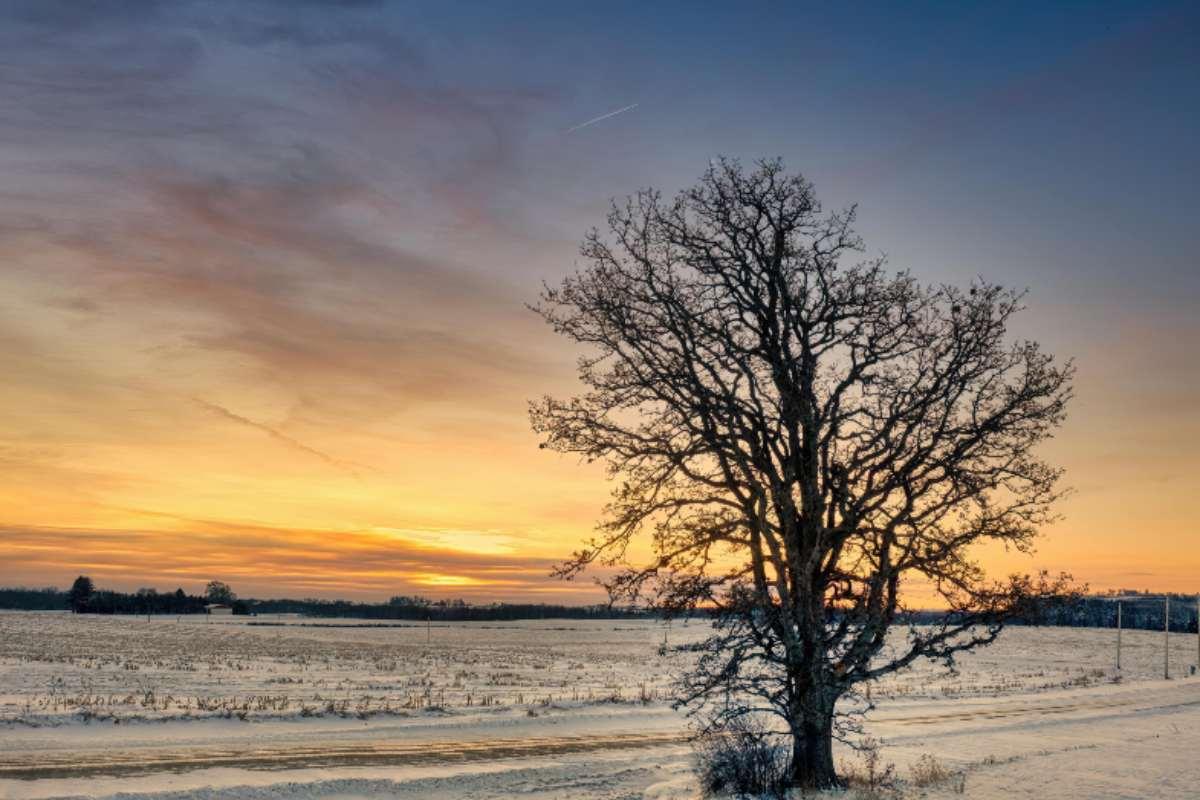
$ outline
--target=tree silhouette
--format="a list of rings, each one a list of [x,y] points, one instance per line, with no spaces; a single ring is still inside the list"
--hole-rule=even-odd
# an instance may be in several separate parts
[[[531,405],[532,424],[547,448],[605,462],[618,484],[595,537],[558,570],[567,579],[594,563],[618,568],[604,582],[613,599],[642,600],[671,613],[704,606],[716,612],[716,624],[680,694],[681,703],[710,712],[710,725],[720,725],[765,708],[782,718],[791,740],[790,784],[809,788],[838,786],[832,755],[837,705],[854,687],[924,657],[951,661],[956,653],[993,641],[1005,619],[1065,587],[1065,577],[1019,576],[993,583],[967,552],[976,543],[995,542],[1028,551],[1039,527],[1051,519],[1060,473],[1033,452],[1061,423],[1070,393],[1071,365],[1059,366],[1033,342],[1009,343],[1005,327],[1022,303],[1020,294],[978,279],[967,288],[922,286],[906,272],[888,272],[883,258],[841,264],[863,246],[852,230],[855,209],[823,216],[809,183],[776,161],[760,162],[748,173],[736,161],[718,160],[692,188],[669,200],[651,189],[612,207],[605,235],[593,230],[582,246],[585,267],[557,287],[547,287],[535,309],[561,334],[585,347],[578,373],[587,390],[572,399],[545,398]],[[916,584],[936,594],[946,609],[933,626],[909,626],[904,642],[886,636],[905,610],[903,588]],[[647,533],[653,555],[638,558],[633,543]]]
[[[221,581],[213,580],[208,583],[205,590],[205,595],[209,603],[225,605],[231,605],[236,601],[236,596],[229,585]]]
[[[92,580],[87,576],[80,575],[75,580],[69,592],[68,597],[71,609],[75,613],[81,613],[86,610],[94,592],[94,586]]]

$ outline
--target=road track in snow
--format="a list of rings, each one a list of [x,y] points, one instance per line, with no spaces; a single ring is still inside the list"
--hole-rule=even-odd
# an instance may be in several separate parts
[[[1170,686],[1135,687],[1116,693],[1097,693],[1093,690],[1082,690],[1077,694],[1066,695],[1058,694],[1042,698],[1035,695],[1028,695],[1021,698],[986,702],[965,699],[961,701],[963,707],[928,713],[883,713],[870,715],[871,722],[903,726],[919,726],[938,725],[962,722],[1062,716],[1078,714],[1082,716],[1117,711],[1132,713],[1161,711],[1200,705],[1200,683],[1194,680],[1186,680]],[[942,701],[937,705],[953,705],[956,701]]]
[[[245,748],[148,748],[66,753],[32,753],[20,758],[0,754],[0,779],[28,780],[177,773],[218,767],[263,770],[379,766],[425,766],[576,754],[685,744],[689,737],[683,732],[605,734],[592,736],[531,737],[456,742],[370,741],[351,744],[315,744]]]
[[[456,741],[389,737],[348,742],[305,741],[239,746],[189,745],[62,749],[0,752],[0,780],[34,781],[44,779],[134,776],[161,773],[181,773],[214,768],[235,768],[266,771],[310,768],[439,766],[686,745],[690,737],[683,728],[647,732],[607,732],[590,735],[546,736],[536,735]],[[870,722],[896,731],[918,729],[931,731],[972,722],[999,729],[1022,721],[1095,717],[1100,715],[1121,717],[1200,706],[1200,681],[1187,679],[1171,683],[1097,688],[1013,698],[941,700],[905,708],[884,709],[870,716]]]

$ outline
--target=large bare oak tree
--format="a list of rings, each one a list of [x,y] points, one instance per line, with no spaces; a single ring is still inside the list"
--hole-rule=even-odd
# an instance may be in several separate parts
[[[546,398],[532,405],[532,423],[548,448],[606,462],[618,484],[595,538],[560,569],[569,578],[593,563],[617,567],[604,582],[614,598],[648,601],[672,613],[701,606],[716,611],[717,623],[682,691],[682,701],[712,709],[718,722],[762,707],[781,716],[791,737],[791,784],[810,788],[838,785],[832,754],[837,702],[858,685],[924,657],[951,661],[955,653],[992,641],[1006,618],[1064,585],[1039,574],[992,582],[972,557],[973,545],[992,541],[1026,551],[1060,495],[1059,472],[1034,452],[1063,420],[1072,371],[1028,341],[1011,342],[1005,328],[1020,306],[1020,294],[977,279],[967,288],[922,285],[905,272],[888,272],[882,259],[858,260],[863,246],[852,230],[853,211],[823,215],[808,182],[770,160],[745,171],[735,160],[712,164],[696,186],[669,200],[651,189],[612,207],[606,233],[594,231],[584,240],[582,269],[544,294],[535,309],[560,333],[585,346],[578,373],[587,390],[570,400]],[[931,625],[910,625],[904,637],[886,636],[904,613],[904,590],[938,594],[946,612]],[[643,533],[652,546],[634,544]]]

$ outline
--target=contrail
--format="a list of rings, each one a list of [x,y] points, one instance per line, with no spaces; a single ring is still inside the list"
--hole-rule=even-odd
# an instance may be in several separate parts
[[[346,470],[356,478],[362,479],[354,465],[336,458],[324,452],[303,443],[267,425],[239,415],[222,406],[204,400],[193,396],[192,400],[198,405],[215,414],[233,422],[262,431],[275,440],[294,449],[307,453],[339,469]]]
[[[584,128],[601,121],[633,109],[637,108],[639,104],[635,103],[630,105],[605,114],[592,119],[568,129],[565,133],[570,133]]]

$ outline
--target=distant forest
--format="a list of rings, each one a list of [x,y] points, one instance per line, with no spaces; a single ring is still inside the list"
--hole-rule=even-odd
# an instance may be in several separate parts
[[[550,618],[595,619],[622,619],[650,616],[645,610],[599,604],[583,606],[573,605],[514,603],[471,604],[463,600],[435,600],[419,597],[397,596],[384,603],[362,603],[343,600],[307,599],[267,599],[237,598],[229,587],[218,582],[210,583],[206,595],[189,595],[181,589],[163,594],[152,588],[130,593],[93,589],[82,575],[70,590],[51,589],[0,588],[0,610],[72,610],[84,613],[115,614],[205,614],[210,604],[228,605],[234,614],[294,614],[323,618],[359,618],[381,620],[440,621],[487,621]]]
[[[1011,620],[1010,624],[1079,627],[1116,628],[1119,601],[1122,627],[1129,629],[1164,630],[1164,595],[1137,590],[1118,590],[1109,594],[1084,596],[1073,602],[1049,605],[1030,617]],[[1196,633],[1198,629],[1198,597],[1194,595],[1170,594],[1170,632]]]
[[[647,610],[598,604],[588,606],[522,603],[473,604],[462,600],[433,600],[417,596],[395,596],[385,603],[365,603],[342,600],[308,599],[259,599],[237,598],[229,587],[214,580],[203,595],[189,595],[181,589],[163,594],[151,588],[131,593],[95,589],[82,576],[70,590],[13,588],[0,588],[0,610],[68,610],[104,614],[204,614],[212,603],[230,606],[234,614],[294,614],[318,618],[357,618],[379,620],[438,621],[491,621],[552,618],[587,619],[624,619],[654,616]],[[1163,630],[1163,595],[1124,590],[1110,595],[1087,596],[1070,604],[1048,607],[1033,617],[1015,620],[1013,624],[1111,628],[1116,626],[1117,596],[1122,597],[1122,627],[1133,629]],[[1170,631],[1197,633],[1197,597],[1189,595],[1171,595]],[[916,611],[901,621],[921,622],[926,615]]]

